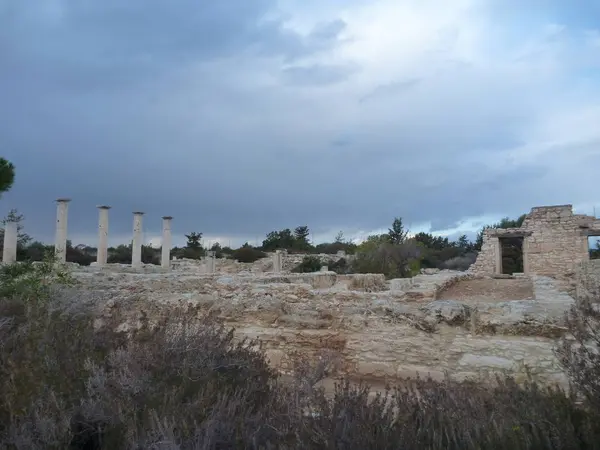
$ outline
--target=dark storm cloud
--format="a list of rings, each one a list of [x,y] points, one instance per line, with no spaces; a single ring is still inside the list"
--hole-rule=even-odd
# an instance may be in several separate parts
[[[517,215],[535,204],[575,202],[584,188],[569,187],[570,199],[546,194],[563,166],[555,156],[519,159],[519,154],[506,150],[521,146],[527,151],[528,127],[536,126],[543,110],[559,104],[544,103],[555,86],[537,72],[519,68],[497,74],[475,58],[463,67],[432,61],[432,69],[411,70],[395,67],[394,52],[359,45],[347,58],[338,52],[353,37],[342,20],[321,21],[311,28],[301,21],[296,29],[277,15],[276,0],[199,2],[187,1],[62,1],[32,2],[0,0],[0,151],[18,167],[15,189],[2,198],[2,208],[18,207],[28,217],[27,229],[36,236],[51,239],[54,229],[55,197],[72,197],[69,221],[70,235],[95,235],[98,203],[112,205],[110,234],[127,236],[132,230],[132,210],[146,211],[145,226],[148,232],[160,232],[160,216],[172,214],[175,235],[199,230],[208,235],[255,239],[274,229],[307,224],[315,234],[387,227],[396,215],[413,225],[432,221],[439,228],[480,214]],[[466,55],[436,55],[444,63]]]
[[[183,0],[172,2],[155,1],[51,2],[33,4],[14,0],[4,3],[0,9],[0,142],[3,154],[17,165],[17,182],[14,190],[5,196],[5,207],[18,206],[28,217],[28,225],[36,233],[47,237],[52,234],[54,215],[52,199],[64,196],[74,197],[70,209],[70,230],[74,233],[93,233],[96,221],[95,204],[111,203],[111,233],[126,233],[131,229],[130,210],[143,209],[156,221],[163,214],[175,214],[182,230],[202,228],[225,233],[264,230],[265,223],[255,218],[273,212],[263,203],[271,187],[255,185],[258,171],[240,166],[232,168],[231,162],[269,165],[269,160],[257,155],[232,158],[239,148],[222,149],[227,144],[207,127],[201,142],[180,137],[186,124],[148,114],[147,110],[157,110],[177,79],[173,75],[193,64],[215,61],[248,52],[268,57],[277,57],[289,62],[331,47],[346,24],[339,20],[321,23],[305,36],[285,28],[281,20],[264,18],[276,2],[270,0],[202,2]],[[341,77],[343,70],[324,67],[320,76],[316,67],[304,77]],[[212,102],[245,102],[222,90]],[[244,184],[251,187],[251,198],[240,202]],[[236,187],[221,186],[228,176],[235,176]],[[247,219],[245,226],[229,219],[233,216]],[[298,83],[302,74],[296,72],[291,75]]]

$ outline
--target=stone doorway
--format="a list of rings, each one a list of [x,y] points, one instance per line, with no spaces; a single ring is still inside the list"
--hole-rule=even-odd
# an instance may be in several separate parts
[[[600,237],[593,235],[592,236],[588,236],[588,247],[590,259],[600,259]]]
[[[500,252],[501,256],[500,261],[501,266],[500,269],[500,273],[505,274],[521,273],[524,272],[524,256],[523,251],[524,237],[512,237],[503,237],[499,238],[500,245]]]

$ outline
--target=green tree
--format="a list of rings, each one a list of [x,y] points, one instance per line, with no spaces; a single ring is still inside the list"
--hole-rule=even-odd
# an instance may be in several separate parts
[[[293,247],[298,250],[309,250],[311,247],[309,240],[310,231],[308,226],[297,226],[294,231],[294,238]]]
[[[292,229],[287,228],[279,231],[273,231],[267,234],[266,238],[262,244],[262,249],[265,251],[273,251],[279,249],[285,249],[289,250],[294,248],[295,241],[295,237],[291,230]]]
[[[3,226],[8,222],[12,222],[17,223],[18,245],[19,246],[23,247],[27,246],[32,239],[25,231],[24,233],[24,227],[23,223],[25,218],[24,215],[19,213],[17,209],[11,209],[7,215],[2,221]],[[1,230],[0,232],[2,236],[2,241],[3,243],[4,231],[5,230]]]
[[[334,243],[339,244],[343,244],[346,242],[345,239],[343,231],[340,230],[335,237],[334,242]]]
[[[397,245],[402,243],[405,241],[408,234],[408,230],[405,230],[403,223],[401,218],[396,217],[393,222],[392,227],[388,231],[388,235],[390,243]]]
[[[204,250],[201,243],[202,235],[204,235],[200,232],[192,232],[185,236],[187,240],[186,246],[182,255],[186,258],[193,259],[200,259],[204,254]]]
[[[11,189],[14,182],[15,176],[15,169],[14,165],[4,158],[0,158],[0,195],[5,192]]]

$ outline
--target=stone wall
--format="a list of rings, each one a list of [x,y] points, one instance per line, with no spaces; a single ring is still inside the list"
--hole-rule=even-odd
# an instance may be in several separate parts
[[[596,259],[581,264],[577,271],[576,297],[578,301],[585,301],[593,303],[600,303],[600,260]]]
[[[582,262],[589,260],[588,245],[588,235],[600,233],[600,220],[590,216],[580,215],[574,215],[570,204],[558,206],[534,207],[526,217],[520,228],[506,229],[489,229],[484,232],[482,248],[477,260],[471,268],[471,272],[478,275],[487,275],[495,273],[501,273],[501,247],[500,242],[503,237],[523,237],[523,253],[524,271],[527,273],[552,276],[573,276],[576,270]]]

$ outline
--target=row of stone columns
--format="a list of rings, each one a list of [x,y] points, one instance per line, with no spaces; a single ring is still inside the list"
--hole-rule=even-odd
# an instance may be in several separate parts
[[[60,197],[57,201],[57,208],[55,242],[55,256],[59,262],[66,263],[68,207],[70,199]],[[99,206],[97,265],[102,266],[107,263],[108,255],[108,245],[109,211],[111,207],[106,205]],[[132,267],[138,268],[142,266],[143,222],[143,212],[134,211],[133,230],[132,261]],[[3,263],[11,263],[16,261],[17,242],[18,238],[17,223],[13,222],[6,222],[4,232]],[[170,254],[172,242],[171,229],[172,216],[163,216],[162,221],[162,243],[161,264],[163,268],[170,268]]]

